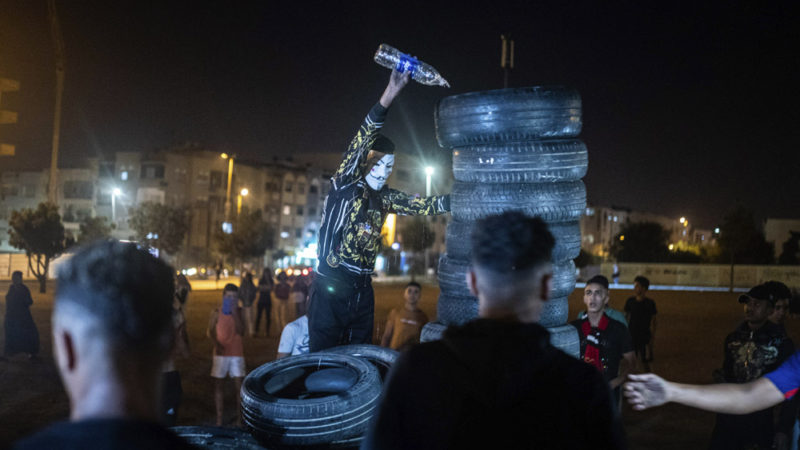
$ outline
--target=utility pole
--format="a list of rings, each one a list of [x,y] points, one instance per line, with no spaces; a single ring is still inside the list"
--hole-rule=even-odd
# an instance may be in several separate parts
[[[504,72],[504,80],[503,87],[508,89],[508,81],[509,71],[514,68],[514,41],[511,37],[510,33],[501,35],[501,63],[500,65]]]
[[[55,4],[55,0],[48,0],[49,18],[54,49],[56,72],[56,81],[55,104],[52,144],[51,162],[49,178],[48,201],[56,205],[57,196],[56,191],[60,129],[64,76],[64,49],[63,40]]]

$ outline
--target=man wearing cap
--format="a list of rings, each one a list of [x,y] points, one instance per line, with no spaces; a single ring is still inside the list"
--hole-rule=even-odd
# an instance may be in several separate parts
[[[722,370],[715,373],[716,381],[728,383],[748,383],[777,368],[794,350],[793,344],[782,328],[768,320],[773,311],[778,295],[773,285],[765,283],[754,287],[747,294],[739,296],[739,302],[744,304],[745,321],[726,337],[724,348],[724,360]],[[772,447],[774,437],[773,412],[770,408],[742,416],[718,414],[711,441],[711,449],[751,448],[746,445],[757,445],[759,449]],[[782,432],[790,433],[790,429]]]
[[[606,314],[605,309],[609,301],[609,283],[607,278],[598,274],[587,281],[584,294],[584,302],[587,308],[586,317],[570,322],[577,329],[580,340],[580,351],[581,359],[598,369],[603,375],[610,388],[614,391],[614,399],[619,403],[620,395],[620,386],[624,381],[629,370],[636,365],[630,333],[625,325],[618,321],[612,319]]]
[[[393,70],[387,86],[378,103],[369,112],[345,153],[341,164],[331,180],[332,188],[326,199],[319,234],[317,276],[314,281],[308,312],[310,351],[316,351],[344,344],[372,343],[374,300],[371,278],[376,257],[381,247],[381,229],[388,214],[393,213],[404,215],[428,215],[441,214],[450,210],[450,196],[415,197],[384,186],[394,166],[394,144],[387,138],[379,134],[389,107],[408,82],[410,73]]]

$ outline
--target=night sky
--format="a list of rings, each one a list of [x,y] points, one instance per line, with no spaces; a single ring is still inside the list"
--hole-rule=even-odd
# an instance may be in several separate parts
[[[422,3],[410,2],[221,2],[203,8],[205,1],[149,6],[157,2],[57,1],[67,54],[61,166],[75,165],[83,156],[161,148],[177,142],[194,141],[256,160],[304,152],[341,152],[370,106],[379,98],[390,72],[371,61],[375,50],[383,42],[413,54],[437,68],[451,84],[450,90],[411,83],[391,109],[385,131],[404,152],[419,152],[431,159],[449,157],[434,141],[433,107],[437,99],[453,94],[501,88],[503,75],[499,65],[500,33],[511,32],[516,42],[516,67],[510,76],[510,87],[562,84],[577,88],[583,98],[583,139],[589,148],[590,164],[586,182],[590,204],[623,206],[691,220],[707,229],[719,224],[722,214],[740,202],[760,217],[800,218],[799,94],[797,70],[800,18],[791,2],[615,2],[485,2]],[[0,0],[0,76],[19,79],[22,91],[2,96],[3,108],[19,111],[19,124],[0,126],[0,141],[17,145],[17,157],[0,159],[0,168],[42,168],[49,165],[54,83],[53,53],[45,0]]]

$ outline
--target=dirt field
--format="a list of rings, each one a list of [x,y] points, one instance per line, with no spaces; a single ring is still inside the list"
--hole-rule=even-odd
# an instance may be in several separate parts
[[[710,383],[712,369],[722,366],[722,340],[742,319],[742,309],[736,301],[737,294],[657,291],[650,293],[659,309],[654,371],[669,379],[692,383]],[[9,362],[0,362],[0,448],[7,448],[11,442],[48,424],[68,417],[68,402],[51,357],[50,318],[52,294],[34,294],[33,314],[42,338],[41,360],[33,362],[17,358]],[[211,344],[204,334],[209,313],[221,296],[220,291],[194,291],[190,297],[187,314],[192,351],[191,357],[177,363],[182,375],[184,394],[178,425],[213,425],[213,387],[209,373],[211,362]],[[626,407],[623,412],[623,418],[631,449],[706,449],[713,422],[713,414],[672,405],[644,412],[635,412]],[[277,349],[279,330],[274,326],[270,337],[261,337],[245,340],[245,351],[248,368],[252,369],[274,358]],[[381,333],[389,308],[402,304],[402,285],[376,285],[376,342]],[[435,317],[435,304],[438,293],[438,287],[424,286],[421,305],[431,318]],[[625,290],[612,290],[611,306],[622,310],[625,299],[633,293]],[[583,308],[580,292],[576,290],[570,298],[570,318]],[[792,336],[800,336],[800,323],[790,320],[787,327]],[[228,423],[232,423],[236,413],[231,400],[226,406]],[[6,283],[0,283],[4,313]],[[230,386],[227,398],[232,400],[233,390]],[[4,336],[0,333],[0,349],[4,343]]]

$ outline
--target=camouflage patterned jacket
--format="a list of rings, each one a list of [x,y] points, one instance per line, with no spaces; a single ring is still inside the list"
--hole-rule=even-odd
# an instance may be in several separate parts
[[[432,215],[446,213],[450,208],[449,196],[414,197],[386,186],[376,192],[368,187],[365,180],[367,155],[378,132],[382,128],[387,109],[377,103],[369,112],[343,156],[343,161],[331,180],[332,188],[326,199],[319,234],[318,255],[319,261],[318,270],[320,274],[330,276],[341,269],[354,276],[372,274],[377,255],[381,248],[381,229],[388,214],[393,213],[401,215]]]

